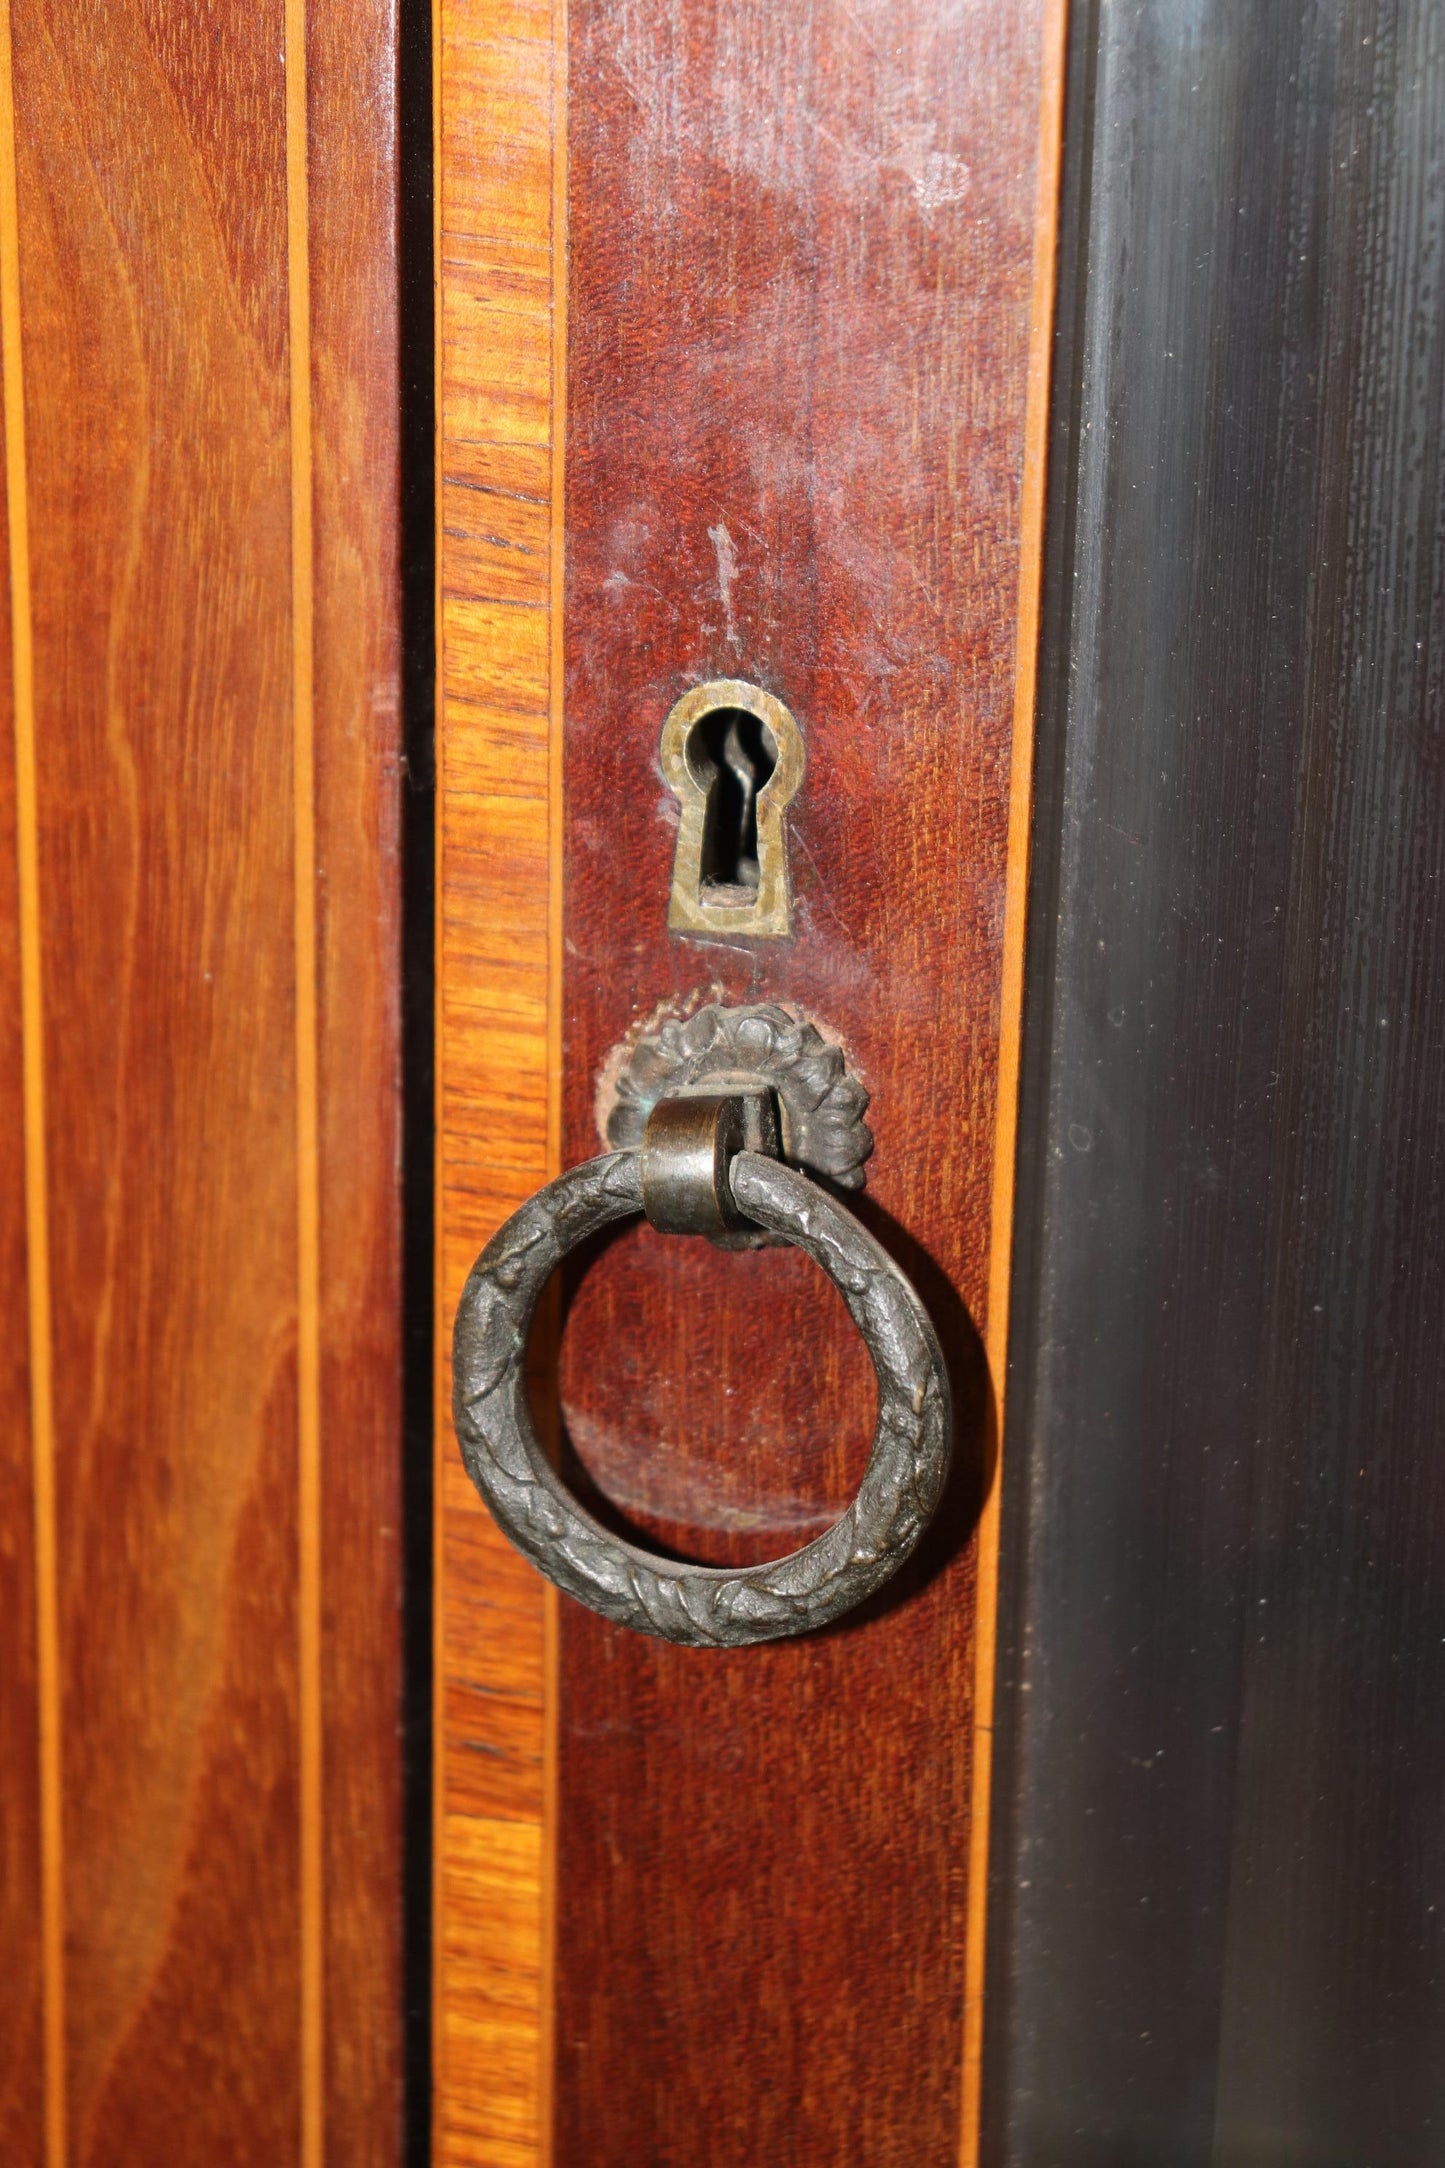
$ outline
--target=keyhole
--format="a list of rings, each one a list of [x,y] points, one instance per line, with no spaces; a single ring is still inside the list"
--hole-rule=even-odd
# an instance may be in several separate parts
[[[751,902],[758,894],[760,873],[756,801],[777,767],[778,751],[773,735],[759,717],[743,709],[719,708],[700,717],[687,736],[684,756],[692,776],[706,796],[700,871],[700,887],[723,901]]]
[[[799,725],[780,698],[744,680],[714,680],[692,687],[675,702],[664,721],[659,746],[660,771],[680,806],[667,924],[673,933],[699,937],[784,938],[791,929],[791,903],[785,815],[803,780],[807,755]]]

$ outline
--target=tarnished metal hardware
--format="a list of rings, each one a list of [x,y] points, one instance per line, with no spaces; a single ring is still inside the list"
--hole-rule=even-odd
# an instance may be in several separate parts
[[[777,1158],[780,1144],[776,1106],[769,1092],[712,1094],[659,1101],[647,1121],[641,1156],[643,1210],[650,1223],[662,1233],[702,1234],[713,1238],[742,1229],[747,1222],[732,1197],[729,1171],[732,1160],[745,1150]]]
[[[797,721],[780,699],[748,681],[723,679],[696,686],[676,702],[663,724],[659,752],[663,777],[680,804],[680,820],[668,914],[669,929],[684,934],[778,939],[791,931],[791,902],[784,812],[803,781],[805,746]],[[707,727],[713,717],[721,726],[714,735]],[[742,728],[751,719],[761,730]]]
[[[509,1539],[557,1586],[607,1618],[685,1645],[735,1647],[802,1634],[840,1617],[888,1580],[912,1551],[944,1494],[952,1452],[951,1398],[945,1364],[933,1327],[911,1283],[844,1205],[796,1169],[755,1151],[731,1149],[734,1116],[717,1111],[698,1118],[687,1145],[663,1122],[656,1134],[672,1211],[702,1210],[697,1195],[710,1184],[719,1217],[728,1209],[803,1249],[835,1283],[868,1349],[878,1383],[878,1414],[870,1457],[858,1493],[841,1518],[818,1539],[782,1559],[746,1568],[693,1567],[649,1553],[606,1530],[569,1492],[543,1450],[529,1414],[524,1371],[529,1327],[543,1288],[564,1257],[599,1230],[644,1210],[644,1151],[619,1151],[587,1161],[538,1192],[494,1235],[468,1277],[455,1324],[453,1413],[463,1458],[474,1483]]]
[[[731,1006],[696,994],[683,1009],[656,1014],[613,1050],[604,1066],[597,1099],[597,1123],[602,1140],[613,1149],[640,1145],[651,1110],[666,1099],[697,1094],[768,1091],[776,1100],[781,1129],[781,1156],[845,1189],[862,1189],[873,1139],[865,1120],[870,1092],[849,1068],[844,1048],[819,1020],[780,1002]]]

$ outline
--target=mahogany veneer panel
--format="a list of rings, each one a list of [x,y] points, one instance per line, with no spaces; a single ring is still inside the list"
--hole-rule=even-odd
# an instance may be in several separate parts
[[[874,1092],[867,1215],[920,1279],[952,1357],[960,1475],[926,1557],[870,1620],[802,1642],[728,1655],[671,1649],[562,1607],[559,1758],[556,2145],[559,2160],[940,2164],[959,2155],[968,1925],[977,1513],[995,1417],[982,1356],[995,1240],[995,1163],[1044,13],[910,0],[875,15],[829,0],[783,9],[705,0],[580,0],[570,9],[566,506],[564,1159],[596,1151],[593,1087],[607,1050],[658,1004],[716,986],[731,1000],[789,998],[827,1021]],[[832,1516],[856,1479],[870,1426],[865,1364],[806,1265],[771,1253],[738,1260],[638,1231],[611,1246],[580,1282],[564,1342],[563,1403],[573,1445],[607,1493],[643,1526],[714,1560],[789,1548]],[[684,688],[722,676],[752,678],[788,703],[807,738],[808,773],[790,814],[795,927],[786,941],[692,940],[666,928],[676,810],[656,770],[662,718]]]
[[[447,2164],[973,2158],[982,1882],[993,1533],[973,1534],[998,1412],[982,1359],[1003,1349],[1061,26],[1056,5],[1005,18],[913,4],[874,20],[823,1],[794,11],[667,0],[557,0],[443,0],[438,58],[440,433],[439,1347],[436,2156]],[[618,1636],[554,1597],[500,1537],[463,1475],[450,1422],[446,1348],[461,1280],[486,1236],[551,1172],[596,1150],[591,1092],[604,1052],[662,998],[711,986],[801,999],[841,1029],[876,1094],[872,1217],[925,1283],[951,1344],[962,1412],[961,1481],[919,1571],[869,1618],[806,1645],[719,1658]],[[862,1466],[873,1400],[867,1365],[834,1304],[794,1257],[722,1258],[636,1230],[570,1284],[561,1369],[571,1443],[631,1517],[714,1559],[795,1543],[837,1506]],[[814,762],[794,811],[795,939],[779,945],[673,943],[665,930],[673,809],[655,765],[659,728],[675,693],[704,674],[754,674],[795,706]]]
[[[399,1360],[396,387],[394,16],[389,0],[185,9],[139,1],[14,0],[17,185],[10,258],[23,368],[37,829],[39,1054],[44,1080],[53,1428],[58,1801],[44,1833],[61,1900],[44,1933],[48,1984],[64,2024],[44,2058],[49,2162],[394,2161],[400,2149]],[[17,2030],[2,2057],[36,2056]]]

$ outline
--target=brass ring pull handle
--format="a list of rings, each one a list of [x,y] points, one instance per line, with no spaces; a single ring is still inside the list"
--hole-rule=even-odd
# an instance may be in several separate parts
[[[492,1238],[470,1273],[458,1310],[454,1346],[454,1418],[465,1464],[482,1497],[511,1541],[556,1585],[606,1618],[688,1646],[735,1647],[797,1635],[833,1621],[883,1584],[909,1556],[941,1499],[952,1455],[950,1387],[936,1334],[910,1281],[848,1210],[807,1176],[776,1158],[775,1111],[767,1094],[734,1094],[662,1101],[651,1113],[642,1148],[602,1155],[564,1174],[530,1199]],[[870,1353],[877,1377],[878,1413],[871,1454],[858,1493],[842,1517],[817,1539],[787,1557],[745,1568],[689,1566],[644,1551],[605,1530],[569,1493],[540,1446],[525,1403],[524,1354],[533,1312],[549,1277],[570,1250],[612,1222],[643,1212],[665,1232],[719,1232],[753,1224],[806,1251],[836,1285]]]

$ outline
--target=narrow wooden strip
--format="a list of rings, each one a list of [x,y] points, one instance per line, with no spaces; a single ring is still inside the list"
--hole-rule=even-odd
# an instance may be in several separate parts
[[[562,1172],[563,965],[564,747],[565,444],[566,430],[568,270],[567,258],[567,140],[568,40],[567,0],[552,0],[551,107],[552,175],[551,226],[550,546],[550,603],[548,788],[549,792],[548,943],[548,1086],[547,1101],[549,1177]]]
[[[0,1346],[0,1618],[5,1621],[0,1687],[0,1945],[6,1956],[0,1972],[0,2160],[41,2164],[45,2155],[44,1963],[41,1903],[41,1822],[33,1444],[26,1320],[28,1314],[21,992],[16,831],[13,673],[8,526],[0,499],[0,864],[4,900],[0,907],[0,1311],[11,1324]]]
[[[446,1351],[447,1225],[447,1180],[440,1149],[435,1153],[432,1191],[434,1246],[432,1269],[433,1516],[431,1558],[434,1611],[431,1659],[430,2053],[433,2094],[431,2153],[434,2163],[443,2160],[442,2126],[446,2064],[442,2040],[449,1978],[439,1943],[447,1919],[445,1874],[447,1730],[444,1721],[448,1644],[443,1606],[448,1588],[446,1550],[448,1519],[444,1496],[450,1369]],[[442,596],[444,537],[436,548],[433,603],[436,632],[435,793],[433,951],[436,997],[433,1061],[433,1123],[438,1143],[444,1138],[450,1037],[443,1016],[446,947],[443,917],[448,791],[448,734],[445,726],[448,659]],[[442,506],[447,468],[442,327],[443,227],[447,180],[443,128],[443,0],[430,0],[434,302],[433,391],[435,420],[433,481],[435,506]]]
[[[301,1985],[300,2050],[302,2168],[322,2168],[325,2146],[324,1936],[322,1742],[321,1475],[318,1082],[315,848],[313,460],[311,401],[309,227],[305,0],[286,0],[286,173],[292,604],[291,631],[295,866],[294,887],[297,1187],[297,1360],[299,1767]]]
[[[36,1600],[36,1650],[39,1756],[45,2146],[49,2168],[65,2168],[67,2133],[62,1756],[57,1588],[51,1316],[34,693],[11,8],[0,6],[0,357],[3,361],[7,517],[9,532],[15,757],[26,1227]]]
[[[397,1091],[402,943],[400,861],[400,461],[398,255],[396,224],[398,67],[395,0],[306,0],[314,602],[313,651],[316,844],[321,1460],[322,1734],[326,2159],[342,2168],[393,2168],[403,2155],[405,2005],[401,1627],[403,1570],[401,1109]]]
[[[1038,645],[1063,118],[1067,0],[1048,0],[1042,30],[1034,250],[1021,503],[1015,675],[1011,752],[986,1341],[995,1405],[995,1460],[979,1521],[974,1666],[974,1711],[962,2081],[961,2168],[979,2168],[991,1789],[997,1635],[1001,1458],[1003,1450],[1028,881],[1031,831]]]
[[[565,849],[564,765],[566,504],[565,493],[568,269],[567,234],[568,190],[567,122],[569,37],[567,0],[551,0],[551,110],[552,191],[550,236],[552,282],[550,444],[551,527],[548,781],[547,1168],[549,1180],[562,1171],[565,947],[563,869]],[[559,1592],[548,1582],[543,1592],[543,1814],[539,2064],[540,2068],[539,2159],[542,2168],[552,2168],[555,2152],[555,2055],[560,1757],[561,1630]],[[560,1335],[560,1311],[553,1308],[548,1339],[555,1361]]]
[[[555,1770],[549,1715],[556,1628],[540,1583],[506,1545],[461,1472],[450,1424],[446,1339],[462,1280],[482,1242],[557,1167],[560,931],[554,900],[561,812],[556,763],[556,618],[562,564],[553,480],[560,449],[556,231],[560,106],[566,87],[554,71],[565,25],[547,0],[438,0],[437,31],[438,456],[440,657],[438,943],[438,1366],[435,1980],[436,2158],[461,2168],[538,2168],[548,2157],[550,1846]]]
[[[444,2014],[445,2044],[465,2083],[449,2101],[447,2159],[478,2164],[519,2157],[537,2159],[538,2133],[535,2070],[540,2028],[538,1950],[535,1922],[535,1895],[540,1875],[542,1834],[539,1822],[452,1814],[447,1817],[443,1873],[447,1896],[443,1954],[456,1987]],[[526,2146],[530,2153],[517,2157],[494,2148]]]

